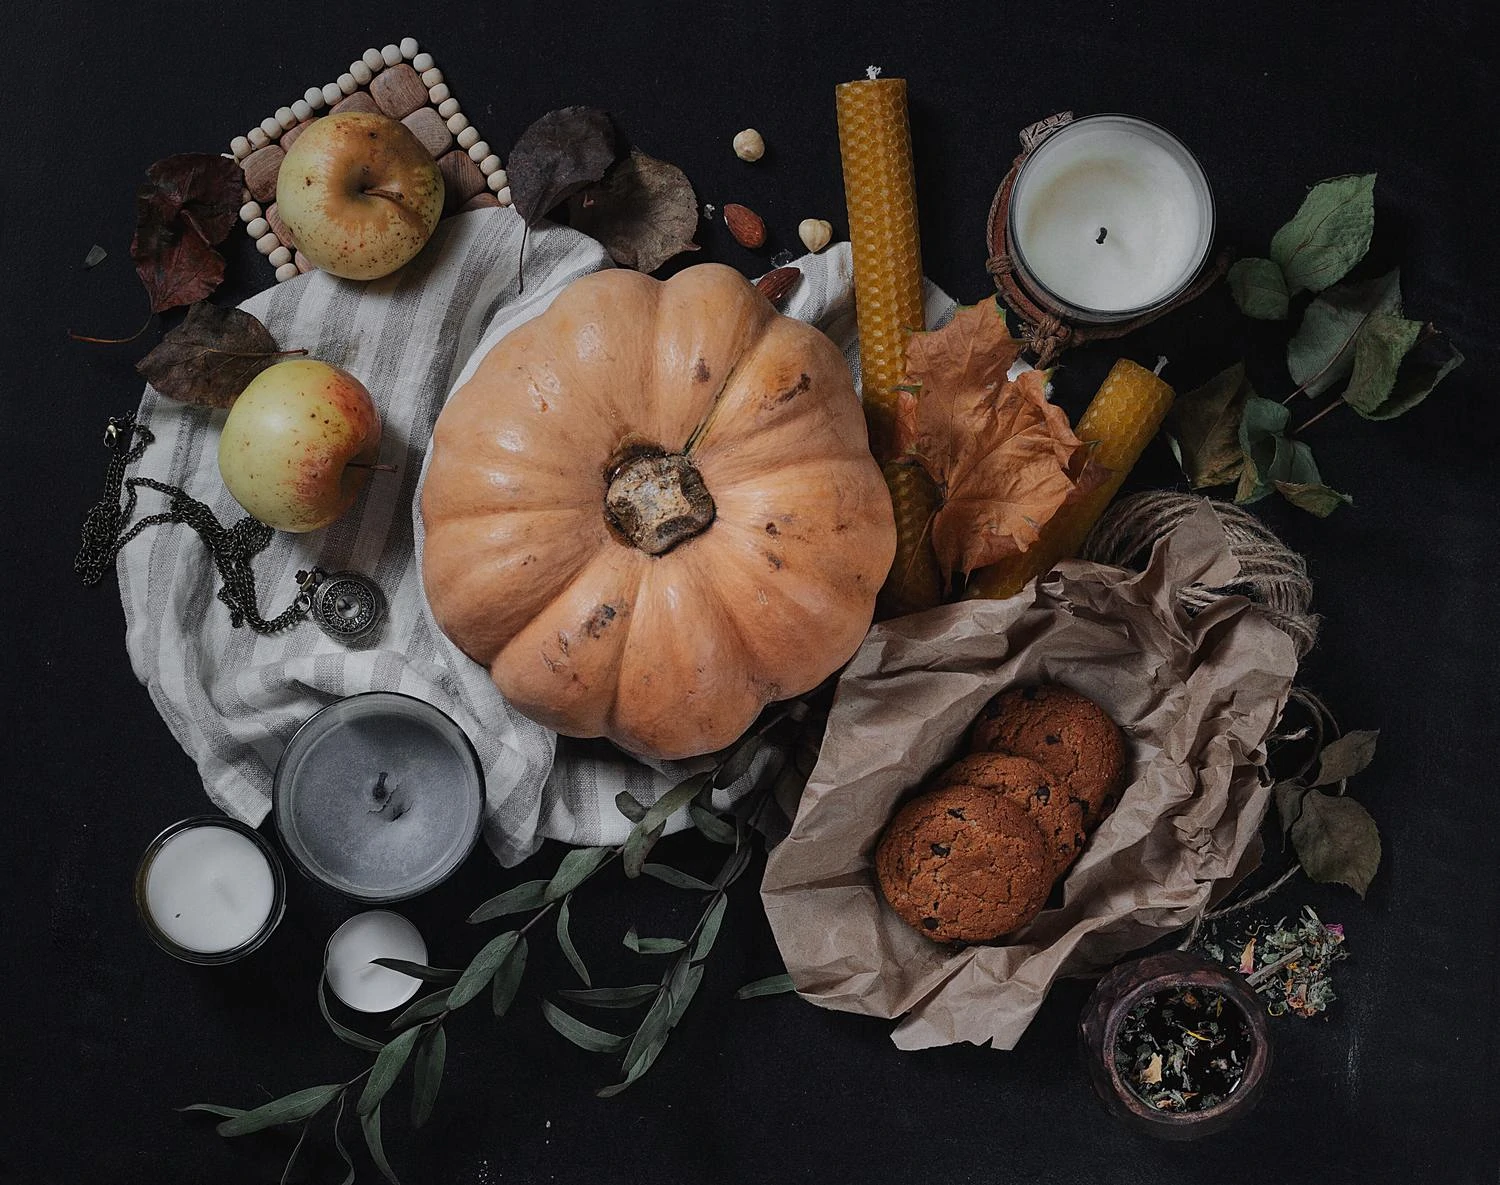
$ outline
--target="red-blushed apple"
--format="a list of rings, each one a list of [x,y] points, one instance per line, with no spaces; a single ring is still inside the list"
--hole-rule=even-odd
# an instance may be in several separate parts
[[[326,116],[310,123],[285,156],[277,177],[277,207],[299,250],[317,267],[347,279],[373,279],[393,273],[417,254],[430,237],[443,211],[444,185],[438,165],[406,125],[376,112],[351,112]]]
[[[366,483],[379,452],[381,421],[368,391],[352,374],[322,361],[293,359],[274,364],[256,376],[232,404],[221,433],[218,456],[220,473],[229,492],[250,515],[276,529],[305,533],[331,524],[351,507]]]

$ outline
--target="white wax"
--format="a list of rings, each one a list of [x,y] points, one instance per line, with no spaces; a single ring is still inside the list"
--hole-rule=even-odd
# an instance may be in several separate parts
[[[252,939],[266,923],[275,903],[275,881],[267,857],[251,839],[227,827],[206,823],[180,832],[168,838],[152,859],[146,878],[146,904],[153,922],[168,939],[188,951],[207,954],[233,950]]]
[[[329,986],[340,1000],[355,1010],[371,1013],[388,1011],[400,1006],[416,994],[422,982],[413,977],[373,964],[374,959],[387,958],[425,964],[428,950],[419,932],[409,920],[391,911],[371,910],[350,918],[330,937],[325,956],[325,970]]]
[[[1206,257],[1212,234],[1211,195],[1201,169],[1182,145],[1156,127],[1123,117],[1099,116],[1069,124],[1043,142],[1024,164],[1012,194],[1014,246],[1025,270],[1063,302],[1080,309],[1107,313],[1138,309],[1157,304],[1187,284]]]

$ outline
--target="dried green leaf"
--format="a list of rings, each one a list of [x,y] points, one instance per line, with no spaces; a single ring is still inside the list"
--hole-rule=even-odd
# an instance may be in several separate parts
[[[378,958],[370,961],[375,965],[387,968],[420,980],[424,982],[448,985],[456,983],[462,974],[461,970],[435,967],[405,960],[389,958]]]
[[[1273,787],[1273,795],[1284,835],[1289,831],[1300,815],[1304,796],[1309,792],[1309,787],[1299,780],[1294,779],[1278,783]]]
[[[1363,326],[1373,316],[1385,314],[1399,315],[1402,310],[1399,269],[1367,281],[1343,284],[1328,290],[1310,304],[1297,331],[1287,345],[1287,364],[1290,375],[1309,397],[1315,397],[1329,390],[1348,375],[1353,365],[1356,341]]]
[[[165,335],[161,342],[136,364],[137,372],[160,393],[180,402],[227,409],[254,377],[285,355],[260,321],[252,315],[238,308],[217,306],[204,300],[193,304],[182,323]]]
[[[597,1029],[578,1020],[549,1001],[543,999],[542,1006],[544,1016],[554,1029],[575,1045],[590,1052],[616,1054],[625,1050],[629,1043],[626,1037]]]
[[[1320,482],[1305,483],[1276,480],[1274,486],[1290,503],[1320,518],[1326,518],[1341,506],[1354,503],[1352,497],[1335,490]]]
[[[627,948],[638,954],[664,954],[673,953],[683,950],[687,944],[685,940],[674,938],[643,938],[638,936],[633,925],[627,932],[622,941]]]
[[[447,1042],[444,1026],[440,1023],[433,1026],[420,1041],[415,1053],[413,1073],[413,1088],[411,1106],[411,1121],[414,1128],[421,1128],[430,1116],[440,1087],[445,1065]]]
[[[1301,813],[1291,828],[1291,838],[1299,859],[1311,879],[1319,882],[1345,884],[1364,896],[1378,868],[1381,856],[1381,844],[1376,824],[1362,805],[1349,797],[1336,797],[1313,790],[1303,799]]]
[[[399,1179],[390,1165],[383,1147],[381,1132],[380,1110],[378,1107],[369,1113],[360,1115],[360,1123],[370,1155],[377,1168],[391,1185],[400,1185]]]
[[[547,901],[557,900],[570,893],[587,879],[614,855],[614,849],[609,847],[572,848],[563,857],[556,872],[547,885],[545,896]]]
[[[714,885],[676,869],[662,864],[646,863],[642,868],[643,874],[678,888],[711,892],[715,891]]]
[[[591,986],[591,979],[587,968],[572,940],[569,930],[569,903],[571,899],[571,894],[563,899],[557,914],[556,925],[556,936],[561,950],[572,967],[586,986]]]
[[[616,794],[615,802],[618,810],[633,823],[639,823],[645,816],[648,809],[628,792],[622,790]]]
[[[230,1107],[211,1103],[195,1103],[175,1109],[180,1113],[199,1112],[210,1114],[222,1118],[237,1118],[248,1113],[246,1109]],[[655,985],[652,985],[653,994],[656,989]]]
[[[661,835],[670,816],[686,806],[698,792],[708,785],[713,776],[711,770],[687,778],[666,792],[634,826],[623,847],[622,860],[626,876],[632,878],[639,876],[647,855]]]
[[[796,988],[789,973],[783,973],[755,980],[745,984],[735,992],[736,999],[747,999],[794,992]]]
[[[1255,394],[1242,362],[1225,370],[1194,391],[1176,400],[1169,417],[1169,428],[1178,444],[1179,462],[1193,490],[1227,484],[1240,477],[1243,461],[1239,434],[1246,401]]]
[[[359,1115],[365,1115],[377,1108],[396,1080],[411,1054],[416,1042],[423,1032],[422,1027],[412,1027],[401,1032],[386,1045],[377,1057],[367,1079],[356,1108]]]
[[[1316,786],[1330,785],[1356,775],[1368,766],[1373,759],[1379,734],[1378,730],[1356,730],[1345,734],[1327,745],[1319,755],[1319,768],[1317,777],[1312,784]]]
[[[573,194],[600,181],[618,157],[616,134],[609,116],[601,110],[576,105],[547,113],[530,125],[515,142],[507,161],[507,175],[515,210],[530,227]]]
[[[450,991],[448,1006],[449,1010],[458,1008],[469,1002],[486,986],[517,944],[520,936],[518,931],[509,931],[498,936],[486,944],[473,958],[458,982]]]
[[[569,224],[599,241],[618,265],[650,274],[678,253],[700,249],[693,241],[699,219],[697,198],[686,175],[678,167],[633,149],[628,157],[614,166],[599,183],[583,190],[569,199]]]
[[[688,805],[689,816],[696,830],[707,839],[715,843],[725,845],[735,845],[738,841],[738,834],[735,827],[712,811],[701,806],[696,801]]]
[[[1227,277],[1236,304],[1245,315],[1257,319],[1276,321],[1285,319],[1288,311],[1289,299],[1286,282],[1279,266],[1269,259],[1247,258],[1238,261],[1230,267]]]
[[[1271,242],[1270,257],[1280,268],[1291,293],[1307,289],[1318,293],[1343,278],[1368,252],[1374,226],[1373,192],[1376,176],[1372,174],[1339,176],[1319,183],[1309,192],[1295,216],[1276,233]]]
[[[695,962],[704,959],[712,948],[720,930],[728,903],[727,896],[721,892],[707,911],[693,946],[691,958]]]
[[[1242,471],[1235,499],[1239,503],[1254,502],[1267,495],[1273,487],[1273,469],[1277,467],[1277,450],[1285,454],[1289,446],[1284,434],[1290,415],[1289,409],[1277,402],[1250,393],[1244,404],[1238,434],[1242,458]]]
[[[1381,402],[1372,406],[1353,405],[1358,414],[1370,420],[1387,420],[1401,415],[1423,401],[1443,378],[1464,361],[1463,356],[1444,335],[1430,325],[1424,325],[1414,345],[1401,360],[1390,391]]]
[[[327,995],[326,976],[320,976],[317,992],[320,1013],[330,1029],[338,1039],[351,1046],[367,1052],[377,1052],[384,1048],[384,1044],[344,1025],[332,1015]]]
[[[1386,402],[1392,391],[1401,361],[1415,344],[1423,329],[1423,323],[1392,314],[1376,314],[1367,319],[1357,334],[1349,383],[1343,395],[1343,400],[1356,410],[1366,414],[1374,411]]]
[[[318,1113],[342,1093],[344,1084],[330,1084],[302,1089],[225,1120],[215,1128],[222,1137],[234,1137],[254,1133],[273,1127],[304,1120]],[[201,1109],[207,1105],[193,1105]]]
[[[419,998],[400,1013],[388,1026],[392,1030],[404,1029],[431,1018],[448,1009],[451,990],[446,988]]]
[[[490,899],[474,910],[468,918],[469,923],[479,923],[511,914],[541,907],[548,903],[547,892],[550,882],[538,879],[522,883]]]
[[[524,975],[528,954],[528,944],[525,936],[521,934],[514,949],[495,974],[492,983],[492,1011],[496,1017],[504,1016],[513,1002],[520,983]]]
[[[640,984],[623,987],[612,987],[581,989],[565,989],[558,992],[559,996],[569,1001],[593,1007],[609,1009],[623,1009],[633,1007],[655,996],[659,990],[660,984]]]

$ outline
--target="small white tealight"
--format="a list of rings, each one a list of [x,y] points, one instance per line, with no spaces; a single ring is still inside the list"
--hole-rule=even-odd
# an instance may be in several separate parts
[[[428,956],[427,947],[416,927],[403,916],[388,910],[372,910],[355,915],[340,926],[329,940],[325,954],[325,973],[329,987],[338,999],[354,1010],[369,1013],[387,1012],[401,1006],[413,997],[421,986],[421,980],[374,964],[373,959],[386,958],[425,964]]]

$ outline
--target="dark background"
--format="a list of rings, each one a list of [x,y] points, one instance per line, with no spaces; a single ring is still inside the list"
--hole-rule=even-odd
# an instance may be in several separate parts
[[[540,1018],[541,991],[567,985],[568,969],[544,935],[512,1015],[499,1025],[479,1005],[450,1024],[449,1074],[430,1127],[410,1135],[399,1086],[386,1143],[406,1182],[743,1181],[1494,1182],[1500,1169],[1495,1020],[1500,845],[1494,794],[1496,485],[1496,65],[1486,4],[938,4],[410,5],[19,4],[11,0],[1,232],[4,301],[5,681],[10,698],[0,873],[4,982],[0,1067],[0,1180],[275,1181],[290,1141],[267,1135],[230,1142],[172,1108],[198,1099],[249,1106],[298,1087],[351,1077],[365,1062],[324,1030],[312,995],[325,936],[355,908],[294,878],[286,921],[263,951],[231,969],[190,969],[152,948],[133,915],[130,877],[145,843],[170,821],[206,808],[198,778],[129,671],[114,581],[85,591],[70,571],[82,515],[101,490],[104,420],[134,406],[142,386],[131,368],[162,328],[127,346],[83,346],[66,333],[130,334],[146,310],[128,258],[134,189],[150,161],[178,151],[215,149],[372,46],[416,36],[500,155],[535,116],[566,103],[605,106],[643,149],[683,166],[704,201],[749,203],[772,227],[769,249],[751,254],[705,222],[702,254],[758,275],[806,216],[826,217],[846,236],[831,88],[876,64],[909,79],[925,263],[931,278],[968,303],[987,293],[983,220],[1023,125],[1062,108],[1133,112],[1166,124],[1199,153],[1215,186],[1223,241],[1255,255],[1318,178],[1378,170],[1376,257],[1402,263],[1408,312],[1447,328],[1469,360],[1425,405],[1393,424],[1334,414],[1309,433],[1327,479],[1357,502],[1324,522],[1268,501],[1259,509],[1309,561],[1326,630],[1303,675],[1351,727],[1382,728],[1378,761],[1354,786],[1382,828],[1386,857],[1368,900],[1296,881],[1274,903],[1280,913],[1311,903],[1349,932],[1337,1002],[1326,1019],[1277,1021],[1275,1079],[1256,1116],[1201,1146],[1166,1146],[1129,1135],[1095,1104],[1076,1062],[1073,1031],[1088,985],[1060,984],[1016,1050],[895,1051],[885,1023],[819,1010],[791,997],[735,1002],[736,986],[781,968],[750,877],[741,882],[700,996],[649,1077],[613,1102],[594,1097],[617,1067],[565,1044]],[[1146,335],[1069,359],[1058,388],[1076,413],[1113,357],[1171,355],[1170,380],[1186,391],[1258,343],[1220,289]],[[649,978],[617,942],[630,921],[661,934],[689,925],[687,894],[605,878],[579,895],[574,930],[601,983]],[[439,962],[464,961],[484,937],[458,920],[484,896],[555,866],[553,850],[508,873],[481,851],[451,885],[410,907]],[[239,300],[270,282],[270,271],[236,231],[224,299]],[[756,167],[735,160],[728,141],[748,124],[772,147]],[[1137,479],[1170,486],[1177,475],[1158,444]],[[703,844],[668,840],[667,858],[698,869]],[[337,1181],[325,1130],[312,1163]],[[94,242],[110,256],[90,272],[80,264]]]

